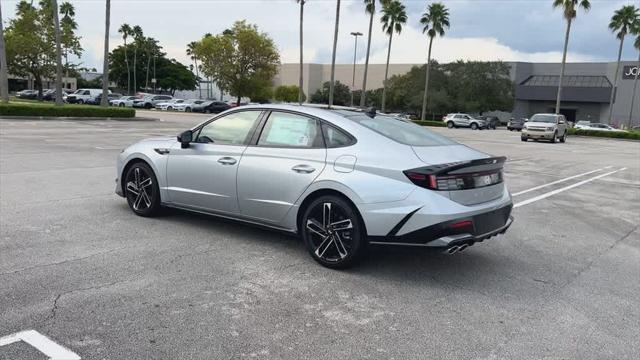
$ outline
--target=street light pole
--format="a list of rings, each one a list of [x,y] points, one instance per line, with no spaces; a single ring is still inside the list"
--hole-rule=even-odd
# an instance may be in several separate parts
[[[357,59],[357,44],[358,36],[362,36],[363,34],[359,32],[352,32],[350,33],[355,39],[354,52],[353,73],[352,82],[351,93],[351,97],[350,106],[353,107],[354,105],[354,101],[355,81],[356,59]]]

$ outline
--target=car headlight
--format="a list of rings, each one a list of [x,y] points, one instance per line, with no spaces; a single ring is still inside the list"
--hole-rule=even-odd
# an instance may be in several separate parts
[[[553,131],[554,129],[554,128],[552,125],[551,127],[547,127],[546,130],[549,131]]]

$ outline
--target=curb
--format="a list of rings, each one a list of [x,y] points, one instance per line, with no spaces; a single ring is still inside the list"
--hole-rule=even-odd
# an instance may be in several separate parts
[[[636,142],[640,142],[640,139],[630,139],[624,138],[604,137],[595,136],[579,135],[569,135],[568,138],[571,137],[581,138],[586,139],[597,139],[610,140],[619,141]]]
[[[159,121],[159,118],[141,117],[124,118],[118,117],[58,117],[36,116],[7,116],[1,115],[0,119],[13,120],[50,120],[73,121],[124,121],[122,122],[129,121],[135,122],[140,121]]]

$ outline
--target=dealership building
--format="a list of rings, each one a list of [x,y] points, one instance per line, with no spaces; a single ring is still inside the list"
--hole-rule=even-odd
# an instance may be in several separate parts
[[[617,89],[613,89],[617,62],[587,63],[570,63],[566,64],[562,95],[561,112],[571,121],[583,120],[608,123],[611,93],[615,92],[612,124],[627,124],[631,111],[633,90],[636,75],[640,72],[637,61],[626,61],[621,64],[617,84]],[[511,68],[510,75],[515,87],[515,103],[512,112],[501,116],[507,117],[527,118],[536,113],[547,112],[554,112],[561,64],[553,63],[508,62]],[[313,94],[325,82],[330,80],[331,64],[303,64],[304,90],[307,95]],[[274,85],[298,85],[299,64],[290,63],[281,65]],[[370,64],[367,85],[368,90],[383,87],[385,64]],[[352,86],[354,69],[353,64],[336,64],[335,78],[342,83]],[[419,66],[423,64],[389,64],[389,76],[405,74],[414,66]],[[636,94],[632,123],[640,125],[640,84]],[[356,91],[361,88],[364,69],[363,63],[355,66],[355,83],[353,87]]]

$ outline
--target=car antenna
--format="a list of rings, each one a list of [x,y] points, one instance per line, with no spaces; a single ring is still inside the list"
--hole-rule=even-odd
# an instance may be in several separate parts
[[[372,106],[373,107],[370,107],[366,110],[365,114],[371,118],[375,118],[376,114],[376,108]]]

